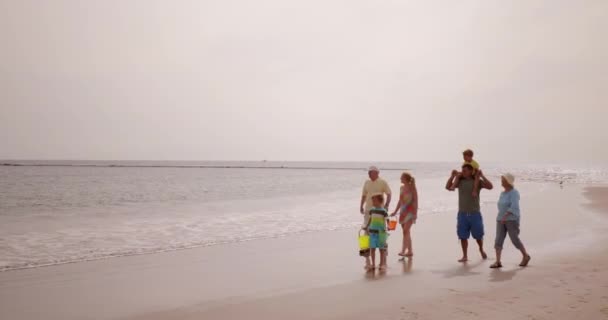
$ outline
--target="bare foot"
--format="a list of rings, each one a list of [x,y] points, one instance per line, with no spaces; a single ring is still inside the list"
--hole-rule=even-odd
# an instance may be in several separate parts
[[[468,260],[468,258],[466,257],[464,257],[459,260],[457,261],[459,262],[463,263],[461,262],[467,262]]]
[[[402,257],[405,257],[407,255],[403,252],[400,252],[398,255]]]
[[[386,271],[387,267],[386,265],[380,265],[379,267],[379,271]]]
[[[403,256],[405,257],[413,257],[413,253],[408,253]]]
[[[483,251],[480,251],[482,258],[482,259],[486,260],[488,258],[487,254]]]
[[[532,256],[528,255],[526,257],[525,256],[519,266],[524,267],[526,267],[531,259],[531,257]]]

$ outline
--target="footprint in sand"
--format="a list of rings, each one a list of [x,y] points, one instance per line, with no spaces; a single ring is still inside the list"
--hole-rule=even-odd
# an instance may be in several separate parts
[[[605,307],[600,310],[600,311],[604,316],[608,318],[608,307]]]
[[[403,320],[417,320],[419,317],[418,313],[414,312],[403,311],[403,312],[400,319]]]
[[[479,314],[470,310],[469,310],[462,308],[456,308],[457,312],[463,314],[464,314],[470,317],[471,316],[479,317]]]

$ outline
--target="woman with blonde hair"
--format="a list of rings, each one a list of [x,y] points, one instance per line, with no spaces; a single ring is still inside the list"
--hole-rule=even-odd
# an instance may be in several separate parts
[[[403,231],[403,242],[402,249],[398,256],[407,257],[412,257],[413,255],[411,233],[411,227],[416,222],[418,206],[418,195],[414,177],[409,172],[404,172],[401,176],[401,181],[402,185],[401,187],[399,201],[395,210],[390,216],[395,216],[399,211],[399,224],[401,224]]]

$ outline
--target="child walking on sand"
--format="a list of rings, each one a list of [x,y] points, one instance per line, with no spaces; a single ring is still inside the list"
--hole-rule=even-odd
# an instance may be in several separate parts
[[[478,197],[478,192],[480,184],[480,180],[481,172],[480,165],[473,159],[474,153],[472,149],[468,149],[463,152],[464,165],[465,164],[471,165],[473,167],[474,187],[472,193],[472,197]],[[460,181],[462,173],[459,173],[456,178],[454,182],[454,186],[457,186]]]
[[[401,176],[401,182],[402,184],[400,192],[400,196],[398,204],[391,216],[395,216],[399,211],[399,223],[401,224],[403,231],[403,238],[402,249],[398,256],[407,257],[412,257],[413,255],[411,232],[410,233],[412,225],[416,222],[418,206],[418,195],[414,177],[405,171]]]
[[[387,238],[388,237],[386,225],[388,214],[385,208],[383,208],[384,199],[383,195],[374,195],[372,198],[373,207],[370,211],[370,218],[366,227],[365,227],[370,237],[370,245],[371,265],[366,266],[368,271],[374,270],[376,265],[376,249],[379,249],[380,253],[380,261],[379,270],[382,271],[386,270],[386,260]]]

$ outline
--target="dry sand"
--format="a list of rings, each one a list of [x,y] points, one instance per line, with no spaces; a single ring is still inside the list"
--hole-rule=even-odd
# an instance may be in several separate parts
[[[414,259],[398,263],[396,255],[401,236],[391,235],[390,262],[387,274],[365,274],[362,269],[362,260],[356,256],[355,230],[311,233],[280,239],[271,239],[143,256],[128,257],[50,267],[0,273],[0,319],[243,319],[448,319],[608,319],[608,248],[605,235],[608,223],[607,188],[591,188],[584,191],[577,187],[567,188],[550,187],[539,192],[522,192],[523,203],[522,239],[534,257],[529,268],[518,268],[520,256],[510,244],[506,246],[502,270],[489,270],[492,259],[484,261],[473,250],[469,264],[458,264],[459,248],[455,235],[455,217],[435,216],[421,217],[414,231],[416,254]],[[488,254],[492,257],[491,242],[494,235],[494,199],[483,199],[486,204],[485,223]]]

